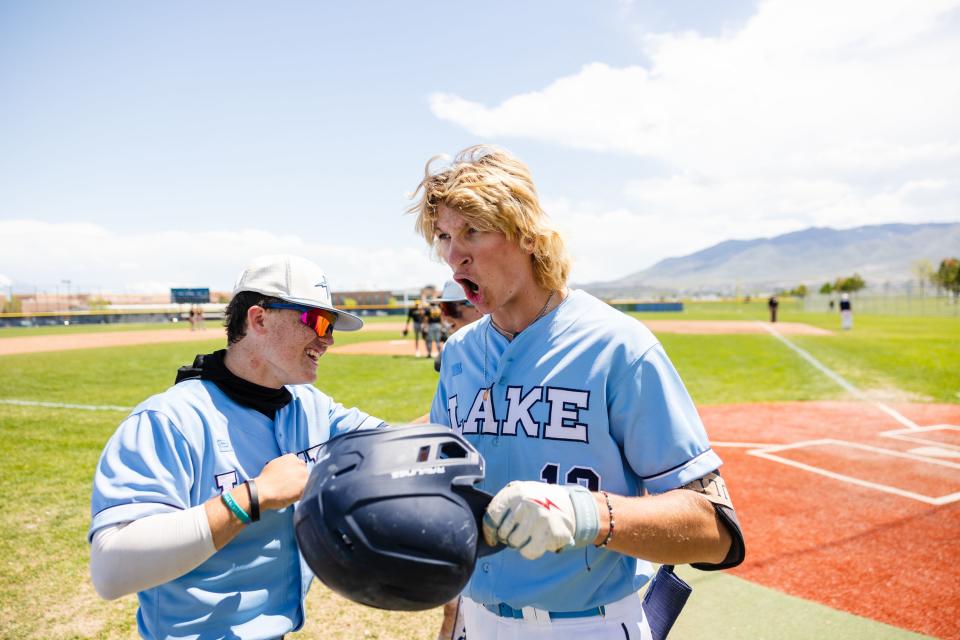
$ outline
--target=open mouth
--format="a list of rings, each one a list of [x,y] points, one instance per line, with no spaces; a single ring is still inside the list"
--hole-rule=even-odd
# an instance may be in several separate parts
[[[319,357],[321,356],[321,352],[317,350],[312,348],[307,348],[305,352],[308,358],[312,360],[315,364],[318,363]]]
[[[470,279],[464,278],[459,278],[457,281],[463,289],[468,299],[472,304],[476,304],[481,299],[479,285]]]

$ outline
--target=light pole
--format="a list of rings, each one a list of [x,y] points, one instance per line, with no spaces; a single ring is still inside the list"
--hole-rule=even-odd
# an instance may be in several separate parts
[[[69,310],[71,305],[71,285],[72,283],[70,279],[62,279],[61,283],[65,284],[67,288],[67,306],[66,310],[70,311]]]

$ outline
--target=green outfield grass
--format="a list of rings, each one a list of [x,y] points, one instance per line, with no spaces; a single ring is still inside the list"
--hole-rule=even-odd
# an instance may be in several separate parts
[[[0,493],[5,499],[0,513],[0,638],[129,638],[135,634],[135,597],[104,603],[94,593],[88,579],[86,535],[92,474],[103,445],[124,415],[124,411],[88,411],[0,404]],[[107,348],[0,357],[0,398],[129,407],[172,384],[177,367],[192,361],[194,354],[223,347],[223,338],[202,342]],[[932,400],[958,402],[956,372],[960,370],[959,324],[951,319],[913,319],[858,316],[854,331],[826,337],[792,337],[793,341],[863,389],[895,389]],[[844,393],[779,341],[768,335],[701,336],[662,334],[661,339],[698,404],[841,398]],[[906,639],[920,636],[784,595],[727,575],[684,570],[697,589],[671,638],[772,638],[792,640],[815,637]],[[345,404],[358,406],[393,423],[406,422],[428,410],[436,381],[431,360],[423,358],[326,354],[321,360],[317,385]],[[386,613],[347,603],[316,584],[309,597],[308,623],[300,638],[386,638],[434,640],[440,617],[437,610],[415,614]],[[749,304],[743,312],[754,317],[733,318],[739,307],[702,307],[678,317],[765,320],[765,307],[750,310]],[[783,304],[780,318],[836,329],[837,317],[803,312]],[[396,330],[337,334],[337,344],[398,338]]]
[[[879,398],[924,402],[959,402],[960,396],[960,320],[949,317],[919,317],[864,315],[855,317],[853,331],[841,331],[837,314],[803,312],[795,307],[781,305],[780,321],[805,323],[835,332],[829,336],[788,336],[789,340],[847,379],[854,386]],[[822,376],[812,376],[807,365],[788,348],[767,335],[688,335],[663,333],[658,335],[698,403],[731,402],[723,398],[739,397],[744,401],[797,399],[801,400],[843,398],[840,388]],[[642,321],[659,319],[730,320],[737,309],[729,303],[703,303],[679,314],[631,314]],[[765,317],[751,317],[747,311],[742,320],[768,321]]]
[[[950,402],[960,402],[960,320],[949,318],[911,318],[899,316],[862,316],[856,318],[854,329],[831,337],[795,336],[791,341],[812,354],[827,366],[843,376],[857,388],[892,400]]]
[[[823,375],[811,375],[809,367],[798,355],[768,335],[688,335],[664,333],[657,335],[675,365],[696,404],[719,404],[735,402],[786,401],[795,400],[825,400],[843,398],[844,391]]]
[[[209,341],[88,349],[3,356],[0,360],[4,372],[0,398],[91,405],[112,405],[132,407],[150,395],[162,391],[172,384],[180,366],[192,363],[196,354],[223,348],[224,339],[214,339]],[[426,394],[409,402],[412,412],[414,404],[428,406],[436,380],[432,360],[381,356],[344,356],[327,354],[320,361],[317,385],[344,402],[360,402],[347,399],[363,391],[378,397],[399,398],[403,395],[396,385],[415,383],[414,373],[422,372],[419,390]],[[355,333],[338,334],[337,344],[349,344],[356,341],[397,339],[393,332],[370,332],[362,335]],[[399,416],[391,412],[391,419],[409,419],[407,415]],[[369,390],[382,389],[384,393],[371,394]]]

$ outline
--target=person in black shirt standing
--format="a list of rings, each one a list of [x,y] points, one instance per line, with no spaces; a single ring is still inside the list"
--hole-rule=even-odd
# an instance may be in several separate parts
[[[426,357],[433,358],[433,346],[435,343],[438,356],[441,349],[442,320],[440,307],[435,304],[431,304],[428,308],[424,310],[424,318],[423,322],[426,329],[425,341],[427,353]]]
[[[852,305],[849,294],[845,292],[841,294],[839,305],[841,318],[841,326],[843,330],[848,330],[852,329],[853,324]]]
[[[404,328],[402,332],[404,336],[408,335],[408,329],[412,321],[415,343],[415,353],[416,357],[421,356],[419,342],[423,331],[424,311],[419,300],[414,302],[414,306],[409,309]],[[426,340],[425,334],[423,339]]]

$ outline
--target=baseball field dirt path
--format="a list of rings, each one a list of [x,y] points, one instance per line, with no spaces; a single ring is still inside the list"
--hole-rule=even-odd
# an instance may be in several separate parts
[[[20,336],[0,339],[0,356],[25,353],[46,352],[93,348],[149,344],[186,342],[221,339],[225,340],[225,331],[218,329],[208,329],[196,331],[169,329],[169,330],[115,331],[83,333],[73,333],[62,335]]]
[[[195,331],[173,329],[132,331],[113,331],[52,335],[4,337],[0,330],[0,356],[15,354],[148,344],[186,342],[225,339],[224,332],[220,329],[208,328],[203,330]],[[751,321],[699,321],[677,320],[650,320],[643,323],[654,333],[715,334],[761,334],[766,332],[767,323]],[[363,342],[332,348],[331,353],[363,355],[414,355],[414,343],[410,337],[400,340]],[[783,335],[831,335],[833,333],[804,323],[776,323],[777,330]],[[367,323],[363,331],[396,332],[399,337],[404,325],[398,322]]]

